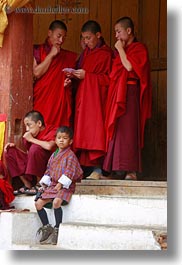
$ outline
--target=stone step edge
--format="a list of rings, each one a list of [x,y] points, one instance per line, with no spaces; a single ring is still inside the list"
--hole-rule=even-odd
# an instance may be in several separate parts
[[[112,224],[104,223],[100,224],[96,222],[91,222],[93,223],[82,221],[84,220],[80,221],[73,222],[67,221],[62,223],[61,225],[79,225],[77,226],[81,225],[86,226],[86,225],[91,226],[91,225],[96,226],[96,225],[102,227],[102,226],[119,227],[129,227],[133,228],[138,227],[138,229],[146,227],[146,229],[149,229],[150,227],[150,230],[154,228],[154,229],[158,230],[158,227],[161,230],[167,230],[167,226],[163,225],[165,226],[159,225],[161,226],[149,225],[140,225],[136,224],[134,225],[130,225],[120,224],[120,225],[116,223],[117,224]],[[10,213],[14,215],[19,215],[30,214],[35,214],[37,215],[37,219],[40,221],[38,217],[37,212],[31,211],[26,211],[22,210],[22,212],[4,212],[9,214]],[[1,213],[0,216],[1,218]]]
[[[65,248],[60,247],[62,246],[57,245],[53,245],[47,244],[48,245],[34,244],[14,244],[16,243],[12,244],[11,249],[12,250],[39,250],[37,251],[46,250],[69,250]]]
[[[150,194],[146,195],[136,194],[103,194],[86,194],[88,193],[82,194],[77,193],[73,194],[73,197],[94,197],[97,199],[116,199],[139,199],[144,200],[142,199],[149,200],[159,200],[157,199],[163,200],[167,200],[167,194],[156,194],[152,195]],[[16,196],[14,200],[11,204],[11,205],[17,201],[23,198],[27,200],[29,199],[33,201],[34,201],[35,197],[34,195],[32,196],[23,194],[21,195]]]
[[[145,196],[136,196],[116,195],[107,195],[101,194],[103,195],[89,194],[73,194],[73,198],[76,197],[83,197],[88,198],[88,197],[97,199],[101,200],[106,199],[122,199],[130,199],[135,200],[133,199],[146,200],[167,200],[167,196],[165,195],[160,195],[155,197]],[[13,205],[17,203],[23,199],[32,201],[34,205],[34,202],[35,196],[23,195],[19,195],[21,196],[16,196],[14,200],[12,201],[11,205]]]
[[[59,225],[62,226],[72,226],[91,227],[106,228],[126,230],[129,229],[129,230],[133,229],[140,230],[145,230],[156,231],[167,232],[167,226],[166,228],[162,226],[158,226],[136,225],[126,225],[120,224],[122,225],[114,224],[104,224],[81,222],[66,222]]]

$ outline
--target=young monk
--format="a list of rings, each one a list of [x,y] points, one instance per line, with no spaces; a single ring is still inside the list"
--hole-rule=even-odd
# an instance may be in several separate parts
[[[40,197],[35,203],[36,208],[41,221],[43,225],[37,232],[42,232],[42,236],[40,240],[40,244],[46,244],[50,241],[51,244],[57,244],[59,226],[62,221],[62,210],[61,205],[68,204],[75,190],[76,181],[81,180],[83,173],[76,156],[73,152],[70,147],[73,141],[73,133],[71,129],[67,126],[63,126],[58,129],[56,135],[56,144],[58,148],[52,155],[49,160],[45,174],[40,181],[40,183],[44,188],[43,192]],[[54,228],[50,225],[48,219],[47,214],[44,207],[49,202],[53,203],[55,218],[56,223]]]
[[[99,179],[101,175],[102,160],[105,154],[105,131],[104,127],[105,115],[105,107],[109,82],[109,74],[111,69],[112,55],[112,50],[106,45],[101,33],[101,27],[96,21],[90,20],[83,25],[81,30],[82,38],[86,46],[82,54],[81,55],[77,65],[78,69],[73,72],[73,76],[79,80],[77,89],[75,106],[74,139],[73,147],[77,154],[78,155],[80,164],[85,167],[92,167],[92,174],[87,178],[95,179]]]
[[[122,178],[129,180],[137,180],[136,172],[141,172],[141,149],[144,144],[144,131],[146,120],[151,117],[152,90],[150,80],[150,66],[147,48],[144,44],[138,42],[134,34],[134,24],[130,17],[123,17],[116,22],[115,27],[115,32],[117,40],[115,44],[116,52],[116,57],[113,64],[110,76],[111,79],[108,94],[108,98],[106,108],[106,118],[107,144],[108,151],[104,163],[104,170],[111,172],[116,172]]]
[[[52,153],[52,151],[55,147],[55,139],[56,127],[51,126],[44,124],[44,119],[41,113],[33,110],[27,113],[24,118],[24,122],[26,129],[26,131],[23,136],[24,143],[27,150],[27,152],[24,152],[16,147],[14,143],[7,143],[4,148],[5,156],[7,167],[12,178],[16,177],[20,178],[24,185],[23,187],[16,191],[14,191],[15,196],[24,193],[32,195],[36,194],[37,190],[36,186],[32,188],[33,182],[37,183],[37,178],[40,178],[44,174],[47,164],[49,158]]]
[[[54,125],[58,127],[62,124],[70,126],[72,113],[72,93],[70,83],[70,79],[66,78],[65,74],[62,70],[68,67],[74,68],[76,63],[77,54],[73,52],[62,49],[61,47],[65,40],[66,39],[67,29],[66,25],[60,20],[55,20],[50,24],[48,32],[48,36],[44,44],[34,46],[34,60],[33,71],[35,79],[34,89],[33,96],[33,103],[34,109],[40,111],[44,117],[45,122]]]

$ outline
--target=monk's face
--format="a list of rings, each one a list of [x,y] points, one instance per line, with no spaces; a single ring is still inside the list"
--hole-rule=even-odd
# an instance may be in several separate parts
[[[100,37],[101,37],[101,33],[99,32],[98,32],[95,34],[89,31],[85,31],[87,32],[82,32],[82,40],[84,41],[85,45],[89,47],[90,49],[94,49],[96,46],[98,42]]]
[[[122,26],[123,25],[119,23],[115,25],[115,35],[117,39],[118,40],[125,41],[127,44],[128,39],[129,40],[131,33],[131,28],[127,28],[127,29]]]
[[[40,121],[36,121],[38,122],[33,121],[30,117],[28,118],[27,116],[24,120],[24,123],[26,128],[26,132],[30,132],[34,138],[35,137],[36,137],[41,130],[42,128],[42,122]]]
[[[48,31],[48,35],[50,44],[54,46],[58,46],[62,47],[60,46],[64,43],[66,36],[66,31],[62,29],[58,28],[54,29],[53,31],[51,30]]]
[[[69,135],[67,133],[59,132],[58,132],[56,136],[56,140],[55,140],[57,145],[60,150],[63,150],[70,146],[72,143],[73,142],[72,139],[70,139]]]

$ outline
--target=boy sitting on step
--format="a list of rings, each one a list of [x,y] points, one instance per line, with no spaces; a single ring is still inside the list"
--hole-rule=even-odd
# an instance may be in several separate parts
[[[55,140],[55,136],[57,127],[51,125],[45,124],[44,119],[41,113],[35,110],[32,110],[27,113],[24,118],[24,123],[26,131],[23,135],[23,143],[26,151],[20,149],[16,147],[15,143],[7,143],[4,148],[4,153],[8,170],[11,178],[19,177],[23,184],[23,187],[19,188],[20,189],[14,191],[14,195],[19,195],[24,194],[33,195],[37,194],[38,187],[33,185],[38,182],[39,182],[40,178],[45,172],[48,160],[56,147]]]
[[[71,149],[71,145],[73,141],[73,133],[71,129],[67,126],[63,126],[57,129],[55,142],[58,148],[51,156],[48,162],[47,169],[44,175],[40,181],[40,184],[44,187],[42,193],[35,203],[38,215],[43,225],[38,231],[38,233],[42,232],[42,236],[40,240],[40,244],[45,244],[50,243],[54,245],[57,244],[59,226],[62,221],[62,210],[61,205],[68,204],[75,190],[76,182],[82,179],[83,173],[77,158],[73,151]],[[48,218],[45,208],[46,204],[52,202],[55,218],[55,224],[56,222],[54,229],[49,223]]]

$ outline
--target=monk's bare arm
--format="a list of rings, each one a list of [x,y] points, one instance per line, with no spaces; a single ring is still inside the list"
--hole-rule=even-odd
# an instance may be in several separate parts
[[[31,142],[32,143],[36,144],[42,147],[43,149],[48,150],[49,150],[49,151],[53,149],[54,146],[55,148],[56,143],[55,145],[55,141],[42,141],[35,138],[33,138]]]
[[[52,149],[55,145],[55,141],[51,140],[53,141],[47,141],[39,140],[36,138],[34,138],[30,132],[25,132],[23,136],[23,138],[25,138],[27,142],[28,142],[39,145],[40,146],[44,149],[47,150],[52,150]]]
[[[132,71],[132,65],[128,59],[127,58],[126,54],[124,50],[124,47],[125,43],[120,40],[118,40],[115,45],[115,47],[118,51],[120,56],[121,61],[123,65],[127,71]]]
[[[56,56],[59,51],[60,53],[60,49],[58,47],[54,46],[53,46],[50,52],[40,64],[36,64],[38,63],[36,61],[34,57],[33,66],[33,71],[34,77],[38,79],[39,78],[44,75],[47,71],[51,63],[53,58],[55,57],[53,56]]]

